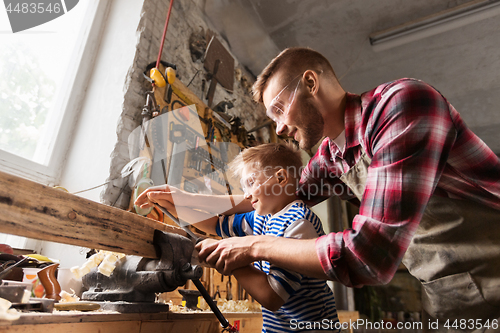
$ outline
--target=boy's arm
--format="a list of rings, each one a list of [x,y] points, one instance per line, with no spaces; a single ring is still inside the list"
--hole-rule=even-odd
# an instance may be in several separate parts
[[[284,300],[273,290],[268,281],[268,276],[263,272],[250,265],[234,270],[233,273],[238,282],[252,297],[268,310],[275,312],[284,304]]]
[[[213,215],[213,214],[197,210],[184,206],[175,207],[169,203],[166,203],[166,209],[174,215],[177,215],[177,217],[181,222],[184,222],[194,226],[199,229],[209,234],[216,235],[216,226],[218,221],[218,217]]]
[[[231,215],[237,213],[249,212],[253,209],[249,200],[244,199],[243,195],[213,195],[190,193],[168,185],[162,185],[151,187],[142,192],[134,203],[141,208],[147,208],[154,205],[151,203],[156,203],[170,210],[169,207],[173,207],[178,210],[181,207],[192,207],[216,214],[223,213],[227,215]]]
[[[218,218],[217,216],[213,216],[209,218],[196,223],[192,224],[194,226],[198,229],[207,233],[208,234],[212,235],[216,235],[216,226],[218,222]]]

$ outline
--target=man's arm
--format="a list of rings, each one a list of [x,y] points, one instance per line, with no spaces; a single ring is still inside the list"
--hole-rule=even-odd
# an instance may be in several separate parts
[[[350,286],[374,285],[387,283],[392,279],[408,247],[419,224],[430,197],[436,188],[456,138],[457,132],[450,114],[450,107],[445,98],[433,88],[422,82],[414,80],[400,80],[389,85],[379,92],[375,92],[372,99],[379,103],[368,103],[367,109],[363,113],[361,122],[356,130],[361,131],[360,140],[371,160],[366,177],[366,185],[358,214],[354,218],[350,229],[320,237],[316,243],[316,249],[322,265],[329,278]]]
[[[328,278],[323,270],[317,255],[315,245],[316,239],[309,239],[305,240],[267,236],[245,236],[247,237],[231,238],[225,239],[218,241],[204,241],[197,244],[196,248],[199,252],[200,261],[204,261],[215,268],[221,273],[225,275],[229,275],[235,270],[239,268],[244,267],[255,261],[261,260],[268,261],[276,266],[308,276],[323,279]]]

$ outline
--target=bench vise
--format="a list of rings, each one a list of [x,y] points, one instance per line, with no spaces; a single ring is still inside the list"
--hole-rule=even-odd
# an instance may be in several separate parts
[[[168,304],[155,303],[156,293],[172,291],[186,284],[187,280],[198,280],[203,274],[202,267],[190,264],[194,246],[193,241],[181,235],[166,233],[155,229],[154,238],[154,243],[158,259],[152,259],[135,256],[127,256],[117,261],[115,268],[109,277],[98,272],[96,268],[82,278],[83,285],[87,290],[82,295],[82,300],[100,302],[102,309],[118,311],[123,313],[136,312],[150,313],[168,311]]]

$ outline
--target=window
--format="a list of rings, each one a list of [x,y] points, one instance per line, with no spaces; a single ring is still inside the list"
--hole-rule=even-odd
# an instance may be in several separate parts
[[[0,169],[26,178],[50,185],[57,183],[65,152],[71,139],[71,128],[77,113],[89,74],[97,47],[100,28],[108,1],[86,0],[78,2],[75,7],[53,20],[27,30],[15,33],[11,33],[7,11],[0,10],[0,79]]]
[[[101,28],[109,6],[109,1],[99,0],[83,0],[63,15],[51,21],[24,31],[12,33],[7,13],[4,6],[0,7],[0,170],[49,185],[57,184],[65,153],[71,139],[72,125],[77,115],[90,74],[98,45]],[[0,233],[0,243],[6,243],[17,248],[29,248],[35,250],[40,246],[40,241]]]

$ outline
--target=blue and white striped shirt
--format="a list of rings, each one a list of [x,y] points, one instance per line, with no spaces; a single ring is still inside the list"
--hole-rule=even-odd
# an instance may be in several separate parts
[[[331,329],[339,326],[333,293],[324,280],[311,278],[295,272],[282,269],[266,261],[254,262],[254,266],[267,274],[269,283],[273,290],[286,302],[276,313],[263,308],[263,327],[262,332],[297,332],[302,331],[299,327],[313,327],[317,330],[338,332],[338,329]],[[297,238],[316,238],[324,234],[320,220],[302,201],[296,200],[288,205],[279,212],[273,215],[258,215],[254,211],[247,213],[228,216],[220,216],[216,229],[218,235],[225,238],[230,237],[252,235],[269,235],[278,237]]]

